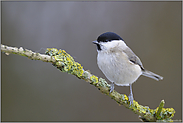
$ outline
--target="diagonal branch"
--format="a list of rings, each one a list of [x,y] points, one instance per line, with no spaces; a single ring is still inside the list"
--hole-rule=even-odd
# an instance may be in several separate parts
[[[21,46],[20,48],[7,46],[1,44],[1,52],[3,52],[7,55],[11,54],[15,54],[28,57],[29,59],[36,60],[40,60],[44,62],[49,62],[51,63],[56,67],[63,72],[66,72],[70,74],[74,75],[80,79],[82,79],[99,89],[102,93],[107,95],[114,99],[118,104],[123,105],[127,108],[131,110],[135,113],[139,115],[139,118],[143,121],[155,121],[153,122],[159,121],[157,122],[164,121],[168,122],[172,121],[172,119],[176,111],[172,108],[163,108],[165,103],[164,100],[161,101],[159,106],[155,109],[151,109],[147,106],[145,106],[139,105],[134,99],[132,107],[129,105],[129,101],[127,96],[125,94],[121,94],[114,90],[112,93],[109,93],[110,86],[104,79],[100,78],[98,80],[98,77],[83,69],[83,67],[79,63],[74,61],[73,57],[72,57],[67,53],[63,50],[58,50],[54,48],[47,48],[45,54],[36,53],[30,50],[26,49],[23,49]]]

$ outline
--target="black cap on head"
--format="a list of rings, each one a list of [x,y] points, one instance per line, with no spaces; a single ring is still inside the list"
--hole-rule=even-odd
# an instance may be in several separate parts
[[[120,36],[115,33],[111,32],[108,32],[101,34],[97,39],[98,42],[109,42],[113,40],[123,40]]]

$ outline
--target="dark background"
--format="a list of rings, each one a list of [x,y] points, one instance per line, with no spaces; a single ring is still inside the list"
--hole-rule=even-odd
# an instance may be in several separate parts
[[[156,108],[162,99],[164,99],[166,108],[171,107],[175,109],[176,113],[173,120],[181,120],[182,112],[182,102],[181,65],[181,14],[182,2],[2,2],[2,17],[1,21],[2,25],[2,44],[12,46],[28,48],[34,51],[38,51],[42,48],[53,47],[63,49],[74,57],[74,59],[83,65],[85,70],[89,70],[94,74],[105,79],[109,82],[98,68],[96,62],[96,56],[97,54],[96,47],[92,42],[102,33],[109,31],[115,32],[121,36],[127,44],[140,58],[145,68],[163,76],[164,80],[158,82],[152,79],[145,77],[140,77],[133,85],[134,99],[143,105],[152,108]],[[109,97],[101,93],[95,87],[84,81],[79,79],[72,75],[61,72],[54,67],[49,63],[45,63],[41,61],[36,61],[17,55],[11,55],[7,56],[1,52],[1,78],[1,111],[2,121],[139,121],[138,116],[123,106],[119,106],[116,102]],[[119,93],[129,94],[129,87],[116,87],[115,88]],[[41,52],[44,53],[43,49]]]

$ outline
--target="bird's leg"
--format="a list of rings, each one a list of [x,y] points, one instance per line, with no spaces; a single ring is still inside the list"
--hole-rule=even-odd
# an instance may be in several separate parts
[[[128,97],[130,102],[130,107],[133,103],[133,97],[132,88],[132,84],[129,84],[130,88],[130,93]]]
[[[111,85],[110,88],[110,94],[114,89],[114,82],[113,82],[109,85]]]

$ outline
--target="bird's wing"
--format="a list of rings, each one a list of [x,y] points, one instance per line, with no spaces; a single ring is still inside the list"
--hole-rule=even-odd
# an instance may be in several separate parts
[[[128,47],[129,48],[127,48],[124,50],[122,51],[127,54],[128,58],[132,63],[137,64],[140,66],[143,71],[144,69],[144,68],[140,59],[136,56],[132,50]]]

